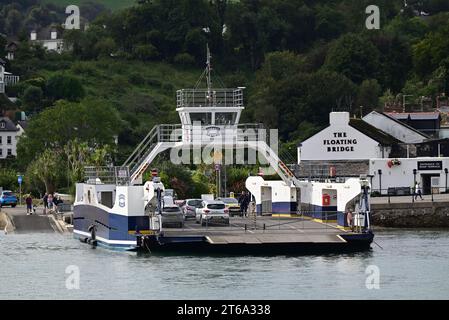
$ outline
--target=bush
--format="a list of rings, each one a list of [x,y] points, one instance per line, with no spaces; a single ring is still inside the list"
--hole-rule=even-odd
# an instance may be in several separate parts
[[[164,93],[168,94],[172,94],[174,90],[174,88],[172,84],[167,82],[163,82],[165,83],[162,83],[161,88]]]
[[[50,77],[47,83],[47,93],[50,98],[57,100],[64,99],[70,101],[80,101],[85,95],[85,91],[80,80],[72,76],[64,74],[57,74]]]
[[[145,83],[145,78],[139,73],[132,73],[129,77],[128,79],[131,84],[137,85],[141,85]]]
[[[179,65],[190,66],[194,65],[195,64],[195,60],[193,56],[187,53],[179,53],[181,54],[177,54],[174,58],[174,63]]]
[[[43,92],[41,88],[31,85],[30,86],[26,88],[22,98],[22,101],[24,105],[26,111],[37,111],[43,108],[42,107]]]
[[[156,47],[150,44],[146,44],[144,45],[137,45],[134,49],[134,57],[136,58],[144,61],[155,60],[159,57],[159,53]]]

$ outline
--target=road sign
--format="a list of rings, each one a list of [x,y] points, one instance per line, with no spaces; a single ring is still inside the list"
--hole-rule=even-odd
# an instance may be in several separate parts
[[[23,180],[22,176],[19,175],[18,178],[18,183],[21,184],[22,184]]]

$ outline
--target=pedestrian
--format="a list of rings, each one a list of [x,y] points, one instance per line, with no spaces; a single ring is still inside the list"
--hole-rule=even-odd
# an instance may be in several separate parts
[[[30,194],[29,193],[25,200],[27,209],[27,215],[31,215],[33,213],[32,202],[32,198]]]
[[[242,218],[244,215],[245,217],[247,216],[247,212],[249,201],[249,199],[245,191],[242,191],[240,198],[239,196],[239,201],[241,214]]]
[[[422,193],[420,186],[421,185],[417,182],[416,181],[415,188],[415,200],[417,200],[418,196],[422,199],[420,200],[423,200]]]
[[[53,195],[51,192],[49,195],[48,193],[47,202],[47,206],[49,210],[49,211],[53,210]]]
[[[47,212],[48,206],[48,193],[45,193],[45,194],[42,200],[43,201],[44,209],[44,214],[48,213]]]

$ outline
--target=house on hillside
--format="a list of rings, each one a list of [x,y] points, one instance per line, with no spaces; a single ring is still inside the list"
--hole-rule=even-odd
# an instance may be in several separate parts
[[[19,82],[21,77],[13,75],[10,73],[5,71],[5,67],[6,63],[3,59],[0,58],[0,94],[4,94],[5,92],[5,87],[8,86],[13,85]]]
[[[8,117],[0,117],[0,159],[4,159],[17,156],[17,141],[20,136],[23,132],[20,131]]]
[[[42,45],[46,50],[50,51],[54,51],[60,53],[62,53],[64,49],[64,44],[62,36],[62,30],[58,30],[58,28],[51,26],[52,27],[47,27],[40,30],[41,31],[32,30],[30,34],[30,42]]]
[[[9,60],[9,61],[13,61],[15,58],[16,51],[18,50],[18,43],[15,41],[9,41],[5,47],[6,54],[5,58]]]

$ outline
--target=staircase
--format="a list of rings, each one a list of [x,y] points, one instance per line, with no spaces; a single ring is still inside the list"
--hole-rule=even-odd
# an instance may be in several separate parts
[[[181,125],[170,125],[162,124],[153,127],[150,131],[127,159],[122,166],[129,168],[129,183],[134,184],[143,174],[158,154],[170,148],[174,147],[176,143],[183,142]],[[246,141],[242,140],[237,137],[237,144],[242,143],[248,147],[260,152],[267,160],[269,164],[286,184],[298,186],[300,183],[290,168],[282,161],[278,155],[264,140]],[[296,162],[291,155],[285,155],[287,160],[292,164]]]
[[[180,129],[181,125],[166,125],[162,124],[153,127],[150,131],[127,159],[122,166],[129,168],[129,183],[132,184],[140,177],[141,177],[151,163],[159,153],[171,147],[171,143],[182,141],[178,133],[176,134],[175,130]]]

